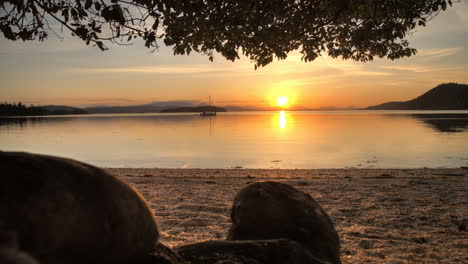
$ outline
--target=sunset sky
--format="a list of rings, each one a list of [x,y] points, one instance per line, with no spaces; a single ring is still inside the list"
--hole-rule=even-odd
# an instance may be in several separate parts
[[[246,105],[267,106],[276,103],[279,96],[287,96],[289,105],[315,108],[332,106],[341,107],[363,107],[390,101],[411,99],[441,83],[449,82],[468,83],[468,1],[461,1],[429,22],[427,28],[417,28],[410,38],[410,44],[419,50],[416,56],[394,61],[379,59],[369,63],[361,63],[330,58],[325,55],[311,63],[301,62],[299,53],[291,53],[285,61],[275,61],[263,68],[254,71],[254,64],[245,58],[235,62],[229,62],[217,54],[213,63],[205,56],[193,53],[189,56],[173,56],[171,47],[165,47],[161,40],[160,50],[153,53],[138,42],[131,46],[110,46],[110,50],[102,52],[96,47],[86,46],[81,40],[69,37],[69,32],[63,31],[64,41],[51,35],[45,42],[12,42],[0,37],[0,101],[21,101],[28,104],[56,104],[78,106],[146,104],[153,101],[192,100],[206,101],[209,94],[216,105]]]

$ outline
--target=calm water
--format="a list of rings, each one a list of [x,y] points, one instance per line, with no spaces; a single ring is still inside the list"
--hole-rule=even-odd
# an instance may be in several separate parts
[[[324,112],[240,112],[224,113],[212,118],[202,117],[192,114],[142,114],[128,115],[122,114],[17,118],[0,119],[0,150],[26,151],[70,157],[103,167],[222,168],[242,167],[247,168],[342,168],[346,167],[371,168],[468,167],[468,111],[339,111]]]

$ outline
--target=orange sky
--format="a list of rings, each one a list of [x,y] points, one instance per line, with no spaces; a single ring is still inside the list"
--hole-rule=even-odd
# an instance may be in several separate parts
[[[276,61],[264,68],[254,71],[254,65],[244,58],[232,63],[218,55],[212,64],[206,56],[195,54],[188,56],[173,56],[170,47],[162,47],[158,52],[152,53],[143,47],[142,43],[136,43],[132,46],[112,46],[109,51],[101,52],[97,48],[86,46],[79,40],[67,37],[63,40],[50,39],[43,43],[37,42],[28,43],[7,41],[0,36],[0,101],[19,101],[36,104],[62,104],[78,106],[103,105],[131,105],[148,103],[154,101],[183,100],[195,100],[206,101],[210,94],[216,105],[255,105],[260,106],[276,104],[277,96],[287,96],[291,107],[296,106],[315,108],[332,106],[341,107],[353,106],[363,107],[389,101],[412,99],[441,83],[448,82],[468,83],[468,3],[462,2],[442,13],[429,23],[427,28],[418,28],[409,39],[419,52],[416,56],[395,61],[385,60],[376,60],[370,63],[360,63],[322,57],[311,63],[302,63],[299,54],[293,52],[285,61]]]

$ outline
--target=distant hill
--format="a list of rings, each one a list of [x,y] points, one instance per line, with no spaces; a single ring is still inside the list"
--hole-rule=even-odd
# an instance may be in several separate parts
[[[205,102],[197,100],[173,100],[171,101],[155,101],[151,103],[138,105],[116,106],[95,106],[83,108],[90,114],[122,113],[161,113],[159,112],[170,110],[170,112],[199,112],[198,109],[190,109],[196,107],[205,107],[209,106]],[[225,111],[233,112],[238,111],[280,111],[285,109],[277,106],[255,105],[219,105],[216,107],[221,107]],[[305,106],[295,105],[287,109],[289,111],[312,111],[335,110],[345,110],[358,109],[352,106],[348,107],[332,107],[334,106],[316,108],[312,108]],[[222,110],[218,111],[222,113]]]
[[[412,100],[401,102],[388,102],[374,106],[370,106],[365,109],[370,110],[468,110],[468,85],[464,84],[450,83],[441,84],[418,97]]]
[[[54,115],[58,115],[77,114],[88,114],[88,112],[87,111],[80,108],[67,106],[57,105],[48,105],[44,106],[40,106],[45,109],[50,113],[47,114]]]
[[[163,108],[155,106],[144,105],[140,105],[138,106],[111,106],[107,107],[103,106],[97,107],[91,107],[85,108],[89,113],[94,114],[115,113],[156,113],[160,112]]]
[[[197,107],[183,107],[164,109],[160,112],[163,113],[174,113],[193,112],[227,112],[227,110],[225,108],[213,106],[199,106]]]
[[[158,113],[165,109],[183,107],[189,107],[198,106],[200,102],[199,101],[185,100],[180,100],[176,101],[165,101],[155,102],[148,104],[137,105],[123,106],[100,106],[84,108],[91,114],[116,113]]]

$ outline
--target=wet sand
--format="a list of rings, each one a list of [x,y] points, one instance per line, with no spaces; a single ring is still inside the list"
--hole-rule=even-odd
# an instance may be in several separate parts
[[[134,186],[145,198],[154,210],[162,233],[162,241],[170,246],[215,239],[224,239],[230,226],[230,211],[232,199],[239,189],[252,182],[270,180],[287,183],[310,194],[325,210],[332,218],[341,240],[341,256],[343,263],[468,263],[468,196],[467,187],[468,169],[328,169],[306,170],[199,169],[114,169],[109,170]]]

